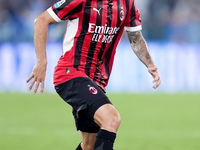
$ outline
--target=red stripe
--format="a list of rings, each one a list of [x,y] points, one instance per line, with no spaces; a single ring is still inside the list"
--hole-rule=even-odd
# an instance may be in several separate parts
[[[51,7],[53,11],[55,9],[55,5],[53,5]]]
[[[86,34],[84,41],[87,41],[85,42],[83,43],[81,55],[81,59],[79,69],[81,70],[85,69],[83,67],[84,64],[84,66],[86,65],[87,55],[89,50],[90,44],[87,44],[90,42],[87,42],[92,40],[91,39],[93,34],[89,33],[91,34]],[[95,13],[94,13],[93,9],[90,9],[90,15],[91,13],[90,18],[90,19],[89,23],[93,23],[96,24],[96,18],[97,14]],[[91,4],[91,8],[95,7],[96,8],[97,6],[96,1],[92,1]]]
[[[105,26],[107,23],[107,7],[102,7],[101,14],[102,12],[102,17],[101,26]],[[100,52],[102,45],[103,44],[102,41],[101,42],[97,42],[96,48],[100,51],[98,52]],[[91,68],[94,67],[94,70],[91,70],[94,72],[90,72],[91,77],[94,78],[94,74],[96,69],[96,66],[92,65],[91,64]],[[107,6],[108,2],[107,1],[103,1],[102,4],[102,6]],[[95,61],[96,59],[95,64],[97,64],[98,54],[96,55],[94,55]],[[101,70],[101,65],[100,67],[99,65],[100,69],[98,74],[100,74]],[[100,75],[97,80],[98,83],[100,80]],[[106,49],[105,47],[104,52],[105,54]],[[104,34],[101,35],[104,36]]]
[[[72,10],[79,5],[82,1],[80,0],[78,4],[77,1],[73,1],[66,6],[60,11],[57,13],[57,16],[61,19],[65,16],[66,16],[67,13],[70,13],[68,12]]]

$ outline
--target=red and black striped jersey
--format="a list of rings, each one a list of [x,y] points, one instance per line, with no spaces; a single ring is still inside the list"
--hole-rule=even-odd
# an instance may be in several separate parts
[[[136,31],[141,30],[140,14],[135,4],[134,0],[61,0],[53,5],[48,9],[49,14],[58,22],[65,20],[67,23],[66,32],[63,41],[63,54],[55,68],[54,75],[54,84],[57,85],[64,82],[76,77],[88,77],[95,82],[102,88],[104,89],[108,82],[109,78],[111,72],[117,45],[118,45],[124,29],[128,31]]]

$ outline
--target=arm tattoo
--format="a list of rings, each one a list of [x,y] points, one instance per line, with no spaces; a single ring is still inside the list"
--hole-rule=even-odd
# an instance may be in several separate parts
[[[140,31],[132,32],[127,31],[128,38],[130,42],[132,48],[135,53],[140,60],[148,67],[151,65],[155,65],[154,64],[148,51],[146,43]]]

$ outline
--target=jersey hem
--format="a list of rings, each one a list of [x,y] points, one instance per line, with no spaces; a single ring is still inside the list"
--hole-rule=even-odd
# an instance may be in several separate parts
[[[125,31],[130,31],[135,32],[133,31],[138,31],[142,30],[142,26],[140,24],[139,26],[133,27],[129,27],[125,26],[124,30],[125,28]]]
[[[54,12],[51,7],[47,9],[48,12],[51,16],[56,22],[61,22],[62,21]]]

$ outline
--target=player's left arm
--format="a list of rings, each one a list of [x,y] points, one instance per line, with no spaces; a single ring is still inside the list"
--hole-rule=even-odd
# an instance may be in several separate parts
[[[128,38],[130,42],[131,46],[133,50],[137,56],[144,64],[148,69],[149,72],[152,76],[154,78],[153,83],[155,83],[156,84],[152,87],[155,89],[161,84],[161,80],[159,72],[157,71],[158,69],[155,65],[148,51],[147,45],[145,40],[141,32],[142,31],[137,31],[131,32],[133,31],[127,31]]]

